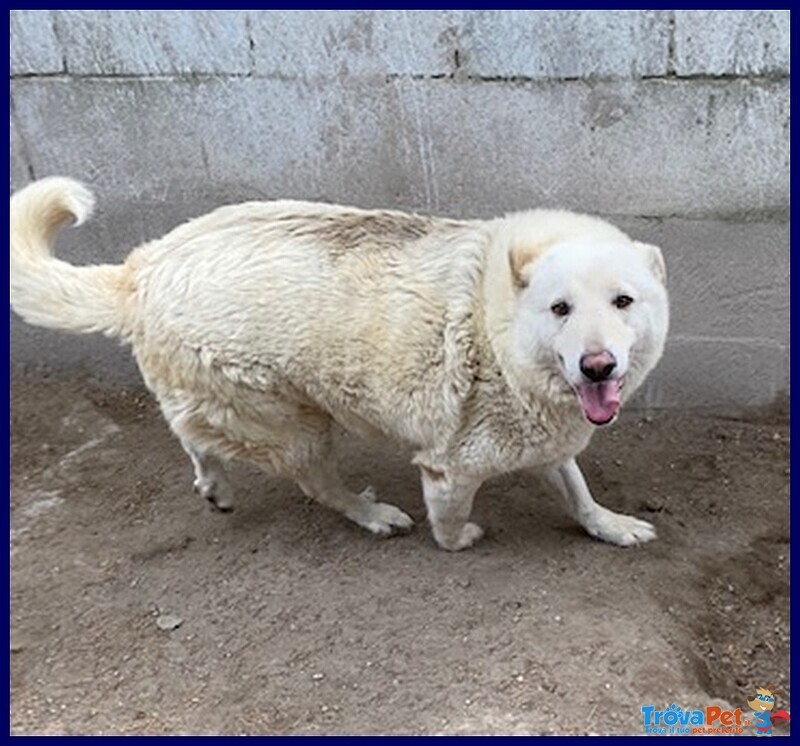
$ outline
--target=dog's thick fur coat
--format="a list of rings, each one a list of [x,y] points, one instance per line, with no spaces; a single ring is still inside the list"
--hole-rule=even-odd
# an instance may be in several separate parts
[[[594,502],[574,458],[587,446],[595,425],[613,419],[621,400],[639,386],[662,354],[668,322],[663,260],[658,248],[636,242],[602,220],[563,211],[530,211],[490,221],[462,221],[293,201],[259,202],[223,207],[134,250],[122,265],[76,267],[54,258],[51,248],[62,225],[89,217],[94,199],[81,184],[54,176],[22,188],[11,199],[11,300],[14,310],[30,323],[77,332],[102,332],[129,342],[145,380],[194,464],[196,489],[222,509],[231,507],[232,492],[223,463],[238,458],[296,480],[303,492],[378,534],[410,527],[412,519],[393,505],[377,502],[371,488],[355,494],[341,482],[330,448],[333,422],[366,437],[385,435],[415,448],[429,518],[438,544],[449,550],[465,549],[480,537],[482,529],[468,521],[475,492],[487,477],[519,468],[540,469],[564,496],[573,515],[593,536],[624,546],[654,538],[651,524],[607,510]]]

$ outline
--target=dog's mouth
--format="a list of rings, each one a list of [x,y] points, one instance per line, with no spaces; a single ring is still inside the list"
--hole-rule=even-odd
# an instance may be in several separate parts
[[[624,385],[624,378],[609,379],[598,382],[583,382],[577,385],[575,389],[585,416],[593,424],[598,426],[609,424],[616,416],[621,404],[621,391]]]

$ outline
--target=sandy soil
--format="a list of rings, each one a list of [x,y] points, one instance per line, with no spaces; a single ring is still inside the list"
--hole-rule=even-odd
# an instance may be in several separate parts
[[[778,416],[745,423],[669,414],[644,419],[632,415],[597,435],[580,462],[600,503],[653,520],[660,539],[631,551],[588,539],[563,513],[554,494],[531,474],[512,474],[483,486],[476,503],[475,517],[488,536],[473,550],[451,555],[436,548],[427,526],[415,470],[395,447],[341,439],[344,471],[354,488],[370,483],[418,521],[412,533],[381,541],[304,497],[295,485],[241,466],[232,469],[238,500],[234,513],[220,515],[191,491],[191,466],[146,393],[136,389],[110,391],[96,382],[31,375],[15,377],[12,388],[11,719],[14,733],[643,733],[641,706],[701,708],[713,703],[745,708],[757,685],[784,688],[777,704],[789,710],[789,492],[788,427]]]

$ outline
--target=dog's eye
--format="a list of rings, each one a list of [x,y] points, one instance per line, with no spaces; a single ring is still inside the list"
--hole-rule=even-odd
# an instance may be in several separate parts
[[[615,297],[613,304],[616,308],[621,309],[627,308],[629,306],[633,303],[633,298],[627,295],[622,294]]]
[[[566,317],[571,311],[570,305],[563,301],[555,303],[551,306],[551,310],[556,316],[561,317]]]

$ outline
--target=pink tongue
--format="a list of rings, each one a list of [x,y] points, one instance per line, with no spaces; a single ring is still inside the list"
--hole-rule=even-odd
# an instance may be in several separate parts
[[[607,380],[597,383],[584,383],[577,386],[577,390],[583,410],[587,418],[594,424],[605,424],[613,418],[620,406],[620,380]]]

